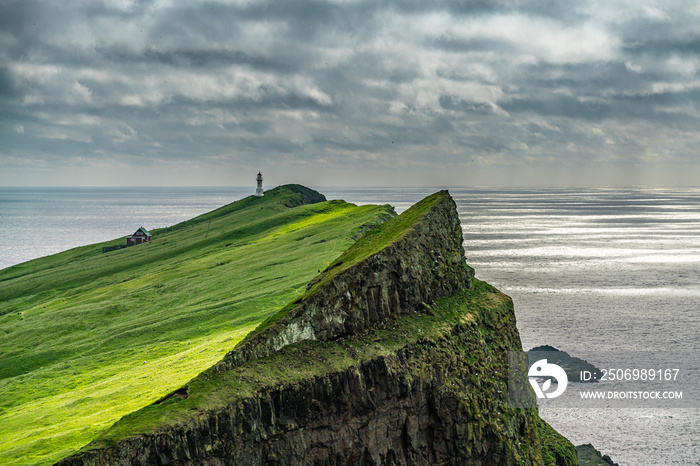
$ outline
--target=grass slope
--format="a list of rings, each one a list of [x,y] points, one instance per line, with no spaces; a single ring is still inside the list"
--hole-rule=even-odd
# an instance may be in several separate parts
[[[183,384],[218,360],[257,325],[304,292],[306,284],[348,247],[359,230],[395,215],[389,206],[357,206],[339,200],[300,206],[307,200],[320,201],[315,192],[297,185],[287,185],[267,191],[264,198],[249,197],[168,229],[153,230],[153,242],[102,254],[102,246],[124,243],[124,239],[74,249],[0,270],[0,394],[0,464],[49,464],[79,449],[124,415],[149,404]]]
[[[417,313],[386,321],[382,324],[361,334],[324,342],[306,341],[289,346],[272,356],[251,361],[227,371],[215,372],[211,370],[204,371],[187,384],[189,397],[185,399],[171,397],[159,404],[152,404],[123,418],[84,449],[106,448],[134,435],[154,432],[172,426],[186,424],[217,408],[223,408],[241,398],[250,396],[263,387],[295,384],[301,380],[325,376],[360,364],[378,356],[392,357],[400,348],[426,339],[435,341],[450,335],[453,327],[458,324],[473,326],[473,348],[463,348],[464,354],[449,353],[445,356],[452,360],[469,361],[478,366],[472,376],[474,384],[494,393],[508,393],[503,374],[507,374],[507,358],[503,357],[504,351],[515,349],[503,347],[502,339],[494,333],[493,326],[500,325],[513,306],[510,298],[486,283],[476,280],[473,289],[464,289],[450,297],[439,300],[429,313]],[[506,405],[505,395],[489,409],[504,419],[497,422],[508,423],[507,416],[502,413]],[[418,375],[430,372],[438,362],[430,360],[428,365],[415,368]],[[469,388],[465,388],[466,397],[470,397]],[[478,357],[483,353],[487,354],[482,361]]]
[[[577,450],[569,440],[564,437],[543,420],[538,418],[538,433],[542,448],[542,454],[545,466],[572,465],[578,464]]]
[[[399,240],[411,230],[423,215],[439,202],[449,196],[448,191],[444,190],[433,194],[416,203],[403,213],[367,232],[337,258],[313,280],[305,293],[296,300],[289,303],[265,321],[256,329],[248,334],[245,340],[271,326],[282,318],[298,304],[315,293],[326,283],[339,274]]]

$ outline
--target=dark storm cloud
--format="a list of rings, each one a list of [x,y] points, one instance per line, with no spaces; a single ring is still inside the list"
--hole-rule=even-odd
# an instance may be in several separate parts
[[[631,56],[645,56],[657,58],[666,56],[670,53],[678,53],[679,55],[696,56],[700,56],[700,37],[691,37],[672,39],[665,37],[658,37],[656,38],[647,38],[645,42],[631,41],[625,47],[625,52]]]
[[[8,68],[4,66],[0,66],[0,99],[7,99],[15,97],[17,93],[18,88],[15,82],[13,74],[10,72]]]
[[[441,95],[439,99],[440,105],[443,109],[476,114],[493,114],[493,107],[486,103],[473,101],[469,101],[450,95]]]
[[[14,1],[7,1],[0,4],[0,31],[14,35],[18,35],[29,22],[32,16],[32,11],[31,2],[21,2],[16,0]]]
[[[258,90],[262,95],[258,98],[254,99],[242,97],[225,100],[226,99],[220,99],[210,104],[210,108],[217,108],[237,112],[254,112],[258,111],[263,112],[270,109],[293,110],[310,110],[323,112],[328,110],[328,108],[311,97],[297,94],[278,94],[272,89],[261,86]],[[202,104],[198,99],[179,97],[165,106],[170,107],[188,107],[192,108]]]
[[[11,0],[0,3],[0,159],[6,184],[31,175],[33,166],[49,167],[69,185],[71,168],[84,168],[84,173],[111,173],[140,167],[158,177],[159,171],[181,167],[186,176],[167,179],[166,183],[190,182],[195,166],[206,184],[216,172],[261,161],[289,170],[312,163],[320,170],[352,166],[397,167],[403,179],[417,179],[428,163],[458,178],[460,164],[518,170],[525,165],[558,165],[654,160],[672,167],[680,159],[686,164],[698,141],[700,77],[700,10],[681,2],[569,2],[554,0],[528,1],[321,1],[78,1],[64,4],[24,0]],[[336,182],[357,183],[340,175]]]
[[[495,50],[504,51],[510,49],[508,43],[497,39],[475,37],[467,39],[453,38],[455,37],[440,36],[427,45],[431,45],[435,48],[456,53],[475,52],[486,52]]]
[[[116,64],[125,65],[131,64],[164,65],[179,68],[213,68],[236,65],[243,65],[262,70],[281,73],[290,73],[298,68],[292,63],[286,63],[281,60],[277,61],[261,55],[250,54],[241,50],[186,49],[160,50],[149,47],[137,53],[129,50],[121,49],[102,50],[97,52],[107,60],[112,61]]]

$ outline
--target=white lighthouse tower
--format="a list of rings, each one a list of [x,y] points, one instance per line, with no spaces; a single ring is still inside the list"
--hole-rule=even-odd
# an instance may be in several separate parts
[[[263,197],[263,189],[262,185],[263,181],[263,177],[261,173],[259,171],[256,178],[257,182],[257,186],[255,194],[255,196],[259,197]]]

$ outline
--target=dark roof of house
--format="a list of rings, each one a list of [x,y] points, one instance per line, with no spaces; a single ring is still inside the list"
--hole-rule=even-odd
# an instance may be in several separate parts
[[[147,237],[152,237],[152,235],[143,227],[139,227],[141,228],[137,229],[133,236],[137,233],[138,233],[139,230],[143,232]]]

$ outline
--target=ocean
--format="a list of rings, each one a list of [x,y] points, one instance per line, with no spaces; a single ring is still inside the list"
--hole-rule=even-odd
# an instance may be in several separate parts
[[[592,350],[674,352],[695,359],[700,352],[700,188],[521,188],[450,188],[461,218],[468,261],[479,279],[487,281],[512,297],[524,349],[547,344],[576,356]],[[168,226],[249,195],[253,190],[247,188],[0,188],[0,268],[74,247],[126,236],[142,225],[148,229]],[[590,443],[621,465],[700,465],[700,406],[679,408],[569,409],[542,408],[540,415],[575,444]],[[399,213],[435,190],[427,188],[319,188],[326,196],[359,204],[390,203]]]
[[[133,234],[141,225],[149,229],[169,226],[209,211],[245,196],[250,189],[238,188],[41,188],[10,188],[0,187],[0,269],[29,260],[88,244],[106,241]]]

